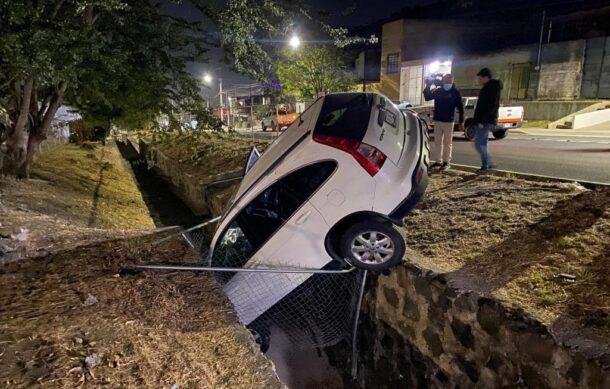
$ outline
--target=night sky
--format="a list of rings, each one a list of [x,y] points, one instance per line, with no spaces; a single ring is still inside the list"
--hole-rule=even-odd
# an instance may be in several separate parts
[[[325,10],[334,11],[332,19],[327,21],[332,25],[337,26],[354,27],[369,24],[388,17],[406,7],[416,5],[424,5],[432,3],[439,0],[336,0],[331,1],[325,0],[310,0],[310,4],[317,8]],[[353,8],[353,12],[346,15],[341,15],[342,11]]]
[[[315,9],[322,11],[326,14],[325,22],[335,27],[354,27],[366,25],[389,17],[405,7],[417,4],[423,5],[439,0],[386,0],[382,1],[368,0],[309,0],[309,4]],[[194,74],[201,77],[206,73],[210,73],[214,79],[210,88],[203,88],[205,94],[209,96],[218,95],[218,79],[222,77],[224,90],[239,84],[244,84],[253,82],[249,78],[230,71],[228,66],[222,63],[222,49],[211,47],[208,54],[209,64],[193,64],[189,70]],[[166,10],[170,14],[190,20],[202,20],[201,15],[190,5],[188,1],[178,2],[170,0],[164,0]],[[221,7],[224,1],[217,1]],[[215,29],[210,22],[210,30]],[[352,10],[350,13],[345,10]]]

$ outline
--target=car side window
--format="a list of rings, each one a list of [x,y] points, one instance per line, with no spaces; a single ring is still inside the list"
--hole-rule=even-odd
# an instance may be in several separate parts
[[[271,238],[332,174],[336,170],[336,161],[323,161],[303,167],[284,176],[259,194],[236,215],[217,242],[212,254],[212,265],[222,267],[241,267]],[[221,283],[225,283],[232,277],[233,273],[222,273],[217,277]]]

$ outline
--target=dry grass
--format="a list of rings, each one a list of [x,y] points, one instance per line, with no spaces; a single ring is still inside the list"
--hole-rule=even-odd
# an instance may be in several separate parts
[[[0,177],[0,243],[9,247],[9,253],[0,250],[0,263],[14,260],[24,257],[42,256],[71,247],[105,240],[131,236],[154,226],[129,169],[120,157],[113,144],[104,148],[100,145],[88,144],[84,147],[73,145],[62,145],[54,146],[40,155],[35,164],[33,174],[35,178],[25,181]],[[11,239],[9,235],[21,229],[28,229],[28,239],[22,243]]]
[[[218,288],[206,275],[189,273],[135,273],[130,265],[143,260],[167,262],[186,255],[184,247],[175,242],[152,251],[149,245],[150,237],[103,243],[60,253],[40,259],[27,259],[7,265],[0,270],[0,382],[8,387],[24,388],[36,385],[53,388],[97,387],[168,388],[175,384],[180,388],[277,388],[281,386],[269,363],[257,349],[246,329],[237,323],[230,305]],[[97,356],[99,363],[94,367],[86,365],[86,357]],[[84,303],[90,294],[99,301],[87,307]]]
[[[33,175],[44,180],[44,182],[24,183],[20,186],[31,193],[13,193],[14,198],[23,198],[25,205],[31,210],[59,216],[76,224],[91,227],[120,230],[149,228],[154,226],[147,209],[129,168],[121,157],[115,144],[104,145],[93,143],[89,143],[82,145],[63,145],[57,146],[41,154],[36,160]]]
[[[172,133],[155,133],[154,136],[149,134],[139,134],[140,137],[153,140],[153,146],[167,156],[183,164],[185,171],[196,177],[208,176],[243,169],[250,149],[254,144],[261,153],[271,142],[266,140],[254,140],[244,137],[228,134],[193,132],[180,134]]]
[[[106,147],[90,144],[83,147],[72,145],[59,146],[39,156],[35,169],[36,179],[26,181],[0,180],[0,243],[16,244],[8,235],[18,226],[30,230],[29,237],[15,253],[21,255],[8,260],[0,251],[0,262],[10,262],[0,267],[0,386],[23,388],[37,386],[60,388],[108,387],[113,388],[170,388],[174,384],[182,388],[280,388],[281,383],[245,328],[238,322],[229,303],[209,275],[186,273],[137,273],[132,264],[145,261],[157,262],[194,261],[184,246],[175,241],[151,249],[150,241],[159,237],[150,234],[153,224],[130,172],[113,145]],[[94,296],[98,303],[85,305],[89,295]],[[97,358],[96,366],[87,365],[86,359]]]
[[[501,298],[524,308],[549,324],[565,319],[574,320],[604,336],[610,336],[610,284],[607,280],[610,269],[610,190],[585,191],[572,185],[536,183],[521,180],[489,177],[479,177],[463,173],[450,173],[433,177],[425,200],[411,218],[406,219],[405,235],[408,244],[422,253],[421,264],[434,270],[453,273],[456,278],[465,275],[476,276],[477,284],[470,287],[492,293]],[[556,276],[563,273],[576,276],[576,282],[570,283]]]

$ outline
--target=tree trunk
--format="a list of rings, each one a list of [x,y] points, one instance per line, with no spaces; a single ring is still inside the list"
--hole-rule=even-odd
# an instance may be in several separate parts
[[[16,91],[20,96],[19,114],[12,130],[8,130],[8,137],[6,142],[7,154],[11,160],[8,165],[17,166],[21,165],[26,159],[28,139],[27,125],[28,119],[28,115],[30,111],[30,105],[34,83],[33,79],[28,79],[23,86],[23,90],[21,90],[21,85],[16,85]],[[7,167],[5,164],[4,168],[6,171]]]
[[[38,150],[39,146],[45,138],[37,134],[31,134],[28,139],[27,150],[27,154],[25,160],[21,165],[17,173],[17,177],[22,179],[26,179],[30,177],[30,170],[35,156]]]
[[[62,102],[66,87],[66,83],[61,83],[56,91],[50,99],[45,99],[45,103],[50,100],[48,107],[40,119],[43,112],[39,112],[38,117],[34,121],[35,124],[27,132],[25,127],[21,132],[14,131],[9,137],[6,143],[10,145],[19,143],[23,149],[19,159],[13,157],[9,162],[8,166],[4,166],[4,170],[5,174],[13,174],[20,178],[29,178],[31,166],[40,144],[47,138],[47,132],[51,125],[54,117]],[[28,97],[28,107],[30,101]],[[24,105],[25,99],[22,102]]]

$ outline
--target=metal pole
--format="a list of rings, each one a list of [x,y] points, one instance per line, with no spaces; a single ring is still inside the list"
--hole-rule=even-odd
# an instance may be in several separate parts
[[[552,30],[552,26],[553,24],[551,19],[549,22],[549,27],[547,39],[547,44],[550,43]]]
[[[224,120],[224,109],[222,93],[222,78],[219,78],[219,90],[220,108],[220,117],[222,123]]]
[[[357,333],[362,302],[363,300],[365,286],[368,273],[368,270],[364,270],[363,274],[362,279],[356,311],[353,330],[352,339],[352,367],[351,372],[353,381],[357,379],[357,355],[358,351],[357,346]]]
[[[276,137],[279,137],[279,106],[276,102]]]
[[[197,266],[185,265],[136,265],[136,268],[142,269],[155,270],[191,271],[216,272],[232,272],[255,273],[280,273],[313,274],[343,274],[350,273],[356,269],[355,267],[341,270],[306,269],[290,268],[242,268],[220,267]]]
[[[253,110],[253,106],[252,89],[252,85],[250,85],[249,87],[249,91],[250,111],[250,120],[249,120],[252,139],[254,142],[254,127]]]
[[[189,228],[181,231],[174,234],[169,235],[159,240],[152,243],[152,245],[156,245],[168,240],[169,240],[175,237],[183,235],[183,234],[205,226],[219,221],[222,217],[223,216],[218,216],[214,218]]]
[[[542,15],[542,17],[540,29],[540,34],[538,51],[537,55],[536,70],[539,70],[540,68],[541,56],[541,52],[543,40],[544,31],[545,15],[545,10],[543,10]]]

